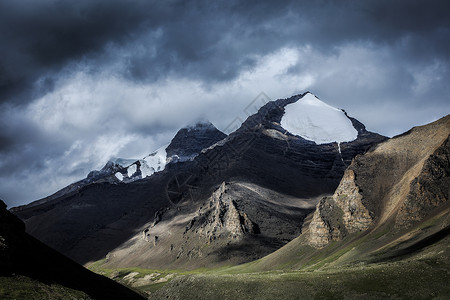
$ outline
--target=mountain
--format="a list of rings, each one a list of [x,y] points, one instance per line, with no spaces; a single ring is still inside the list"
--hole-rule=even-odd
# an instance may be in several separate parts
[[[291,268],[304,268],[311,264],[311,259],[316,256],[316,263],[338,266],[358,262],[370,263],[400,259],[428,251],[427,255],[420,254],[431,259],[447,252],[450,228],[450,198],[450,115],[441,119],[425,126],[416,127],[403,134],[376,145],[363,155],[356,156],[346,171],[338,187],[333,195],[322,198],[304,225],[303,233],[287,245],[258,262],[255,267],[260,270],[277,268],[287,262]]]
[[[405,133],[375,145],[362,155],[357,155],[347,169],[333,195],[322,197],[311,214],[306,218],[300,235],[278,250],[258,260],[245,264],[211,271],[197,275],[179,276],[152,295],[149,299],[161,299],[167,297],[174,299],[374,299],[446,299],[450,293],[449,279],[450,259],[450,114],[443,118],[428,125],[416,127]]]
[[[29,233],[80,263],[85,264],[102,259],[104,264],[111,267],[136,266],[148,268],[191,268],[248,262],[275,251],[300,234],[305,217],[314,210],[318,201],[325,195],[332,195],[353,158],[386,138],[366,130],[364,125],[341,110],[329,106],[310,93],[307,93],[267,103],[245,121],[238,130],[226,136],[208,124],[181,129],[165,149],[166,159],[164,168],[144,178],[138,176],[135,180],[119,180],[117,171],[126,179],[125,172],[114,168],[100,179],[88,182],[72,192],[59,194],[52,198],[11,210],[26,223]],[[295,123],[293,115],[298,110],[306,112],[298,117],[308,121]],[[305,126],[315,134],[307,136],[301,129]],[[138,169],[136,164],[128,178],[133,178]],[[321,113],[333,124],[328,126]]]
[[[300,104],[304,101],[313,98],[318,105],[327,106],[316,97],[309,93],[267,103],[254,115],[249,117],[236,132],[232,133],[227,139],[226,143],[220,144],[199,156],[198,162],[211,177],[219,177],[226,173],[225,178],[229,177],[236,178],[243,177],[282,192],[302,197],[314,196],[323,193],[332,193],[336,187],[346,167],[354,156],[367,150],[372,145],[386,138],[367,131],[363,124],[352,118],[347,117],[345,112],[335,109],[336,113],[341,115],[341,124],[334,124],[357,132],[352,141],[323,143],[310,140],[298,135],[293,134],[285,129],[280,124],[290,115],[285,115],[285,111],[289,114],[291,106]],[[321,122],[312,118],[308,128],[316,128],[321,126]],[[325,135],[330,134],[324,129],[321,133]]]
[[[41,298],[47,294],[46,299],[144,299],[140,295],[113,281],[88,270],[74,262],[25,233],[25,227],[24,223],[7,210],[5,204],[0,199],[0,299],[22,299]]]

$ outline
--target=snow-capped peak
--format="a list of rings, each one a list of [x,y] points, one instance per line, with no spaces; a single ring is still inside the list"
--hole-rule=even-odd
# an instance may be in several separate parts
[[[289,104],[285,107],[285,113],[281,121],[281,126],[292,134],[297,135],[305,139],[313,141],[317,144],[322,144],[335,142],[339,143],[352,141],[356,139],[358,134],[357,130],[353,127],[352,123],[342,110],[338,109],[327,104],[320,100],[314,94],[308,93],[295,103]]]
[[[167,164],[182,162],[191,161],[205,148],[227,136],[221,132],[210,122],[206,120],[200,120],[179,130],[170,143],[163,146],[146,156],[140,159],[111,158],[103,168],[99,171],[94,170],[90,172],[87,179],[91,182],[113,175],[121,182],[127,183],[147,177],[164,170]]]
[[[117,179],[124,182],[131,182],[145,177],[150,176],[154,173],[164,170],[167,162],[167,154],[165,148],[169,145],[167,144],[141,159],[131,159],[115,158],[111,158],[103,169],[106,172],[114,172]]]

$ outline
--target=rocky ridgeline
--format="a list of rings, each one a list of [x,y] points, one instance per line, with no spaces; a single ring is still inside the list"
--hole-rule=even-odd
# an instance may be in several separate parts
[[[141,165],[141,161],[138,160],[126,167],[111,161],[108,161],[104,167],[100,171],[94,170],[90,172],[85,180],[87,184],[97,182],[101,180],[106,181],[110,183],[117,183],[117,178],[113,175],[119,173],[123,176],[122,182],[127,183],[132,182],[136,180],[142,179]],[[135,168],[135,171],[131,174],[129,174],[129,168],[131,167]]]
[[[225,182],[223,182],[212,195],[209,200],[209,202],[205,207],[201,206],[197,214],[187,225],[185,232],[192,231],[199,235],[207,238],[210,244],[214,240],[222,238],[227,239],[229,238],[237,240],[242,238],[245,234],[258,234],[259,230],[258,225],[251,221],[245,212],[238,210],[234,201],[227,193],[227,186]]]
[[[384,222],[393,222],[395,232],[409,228],[421,221],[445,206],[448,202],[450,191],[450,115],[431,124],[415,128],[404,134],[380,144],[366,154],[356,156],[349,167],[332,197],[323,197],[318,204],[309,227],[308,243],[315,248],[324,248],[330,241],[340,240],[349,234],[366,230]]]
[[[112,168],[108,176],[69,193],[62,192],[51,202],[40,201],[38,206],[32,204],[16,212],[26,223],[31,233],[82,264],[102,257],[113,251],[117,256],[108,263],[112,266],[127,263],[150,267],[161,267],[172,262],[174,268],[187,263],[194,267],[226,263],[241,263],[260,258],[278,249],[300,234],[304,219],[313,210],[318,198],[324,195],[331,195],[337,188],[345,170],[355,155],[365,152],[370,147],[387,138],[368,131],[355,119],[349,118],[359,135],[352,142],[319,144],[288,132],[280,125],[286,106],[302,99],[307,94],[303,94],[266,103],[257,113],[248,117],[238,129],[226,137],[210,123],[200,123],[180,130],[165,149],[159,148],[157,156],[147,157],[149,167],[164,155],[165,168],[143,180],[121,184],[140,170],[144,174],[146,169],[144,164],[120,172]],[[128,167],[136,161],[122,159],[118,164],[123,167]],[[150,225],[159,210],[164,221]],[[128,252],[122,245],[129,246],[132,239],[135,247]],[[195,261],[197,251],[201,260]],[[109,182],[111,178],[120,184]],[[112,236],[111,227],[117,233]],[[168,206],[170,211],[161,211]],[[137,231],[139,236],[133,240]]]

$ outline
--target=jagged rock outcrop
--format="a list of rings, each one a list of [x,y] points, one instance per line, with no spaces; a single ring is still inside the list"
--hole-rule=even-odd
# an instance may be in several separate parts
[[[224,181],[217,190],[212,194],[206,207],[201,207],[198,212],[198,213],[188,224],[185,232],[192,231],[207,238],[210,242],[220,238],[225,239],[229,238],[234,239],[240,239],[246,234],[259,234],[259,229],[258,225],[251,221],[246,213],[237,209],[236,205],[232,197],[227,194],[227,186]]]
[[[393,222],[395,231],[404,230],[423,220],[437,209],[445,206],[448,202],[450,191],[450,144],[449,140],[450,132],[450,115],[430,124],[414,128],[406,133],[378,145],[366,154],[356,156],[352,163],[347,170],[333,196],[323,198],[318,204],[309,227],[308,241],[310,245],[320,249],[333,240],[339,240],[351,233],[362,231],[386,222]]]
[[[280,194],[269,189],[246,182],[227,182],[216,185],[204,198],[189,198],[163,209],[158,210],[151,221],[142,227],[142,231],[129,240],[126,247],[121,247],[111,252],[106,262],[107,266],[120,266],[137,265],[148,268],[196,268],[217,265],[237,264],[254,260],[262,257],[274,251],[300,234],[304,218],[314,209],[315,202],[291,196]]]
[[[148,242],[151,241],[152,237],[152,228],[154,228],[162,219],[163,214],[169,210],[171,210],[169,206],[162,208],[155,212],[154,218],[152,224],[146,228],[142,231],[142,239]],[[158,236],[154,235],[153,238],[154,244],[156,247],[156,243],[159,238]]]
[[[350,169],[345,172],[344,176],[333,197],[338,206],[343,212],[342,218],[346,229],[349,233],[351,233],[368,229],[372,223],[372,218],[369,212],[362,202],[362,196],[359,192],[359,187],[355,183],[355,174],[353,170]]]
[[[355,183],[355,175],[353,170],[349,169],[345,172],[343,179],[332,197],[324,197],[318,204],[314,213],[310,226],[310,231],[309,242],[313,247],[320,248],[326,245],[332,240],[340,240],[350,233],[367,230],[371,226],[373,221],[367,209],[362,203],[362,196],[359,192],[359,188]]]
[[[321,248],[328,244],[332,240],[341,240],[347,233],[341,219],[342,217],[342,210],[337,205],[332,197],[324,197],[319,202],[313,215],[309,228],[310,233],[308,237],[309,243],[312,247]]]

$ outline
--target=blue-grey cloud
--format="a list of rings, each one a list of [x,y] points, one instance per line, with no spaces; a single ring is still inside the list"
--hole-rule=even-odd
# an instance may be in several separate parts
[[[448,1],[389,0],[348,1],[138,1],[62,0],[24,1],[0,0],[0,194],[9,205],[23,203],[45,195],[82,176],[92,168],[100,166],[111,155],[135,156],[157,148],[181,126],[193,118],[207,116],[223,129],[262,90],[273,98],[280,98],[309,89],[331,104],[346,109],[373,130],[388,135],[396,134],[414,125],[433,120],[449,112],[450,6]]]

